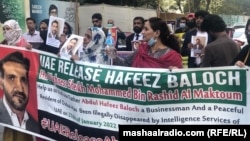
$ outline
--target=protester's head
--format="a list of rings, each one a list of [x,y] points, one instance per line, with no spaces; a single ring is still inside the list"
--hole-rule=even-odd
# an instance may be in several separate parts
[[[149,18],[145,23],[142,33],[145,41],[149,43],[148,44],[149,46],[153,46],[157,41],[160,41],[165,45],[177,51],[178,52],[180,52],[180,49],[178,41],[176,37],[172,35],[170,35],[170,32],[166,22],[164,21],[160,18],[156,17],[151,17],[153,18]]]
[[[89,30],[88,28],[85,34],[84,33],[83,46],[85,47],[89,44],[92,39],[92,32],[90,27]]]
[[[94,48],[99,47],[104,45],[105,37],[106,37],[105,34],[101,28],[95,27],[90,27],[85,34],[85,37],[87,37],[89,41],[89,37],[91,37],[91,39],[87,45],[86,48],[91,48],[89,47]],[[85,43],[88,41],[86,40],[83,42]]]
[[[49,8],[49,16],[53,16],[57,17],[58,15],[58,10],[57,6],[56,6],[53,4],[51,4]]]
[[[58,30],[59,26],[59,22],[57,20],[53,20],[55,21],[52,21],[51,26],[51,31],[53,35],[57,35]]]
[[[108,19],[107,24],[108,27],[112,27],[116,24],[114,24],[114,20],[112,19]]]
[[[250,19],[248,19],[245,29],[245,34],[249,45],[250,43]]]
[[[209,14],[211,15],[208,15],[205,17],[201,26],[201,30],[209,32],[214,38],[216,35],[216,33],[223,32],[226,30],[226,25],[223,19],[219,16],[214,14]]]
[[[195,19],[195,14],[193,13],[191,13],[187,15],[187,20],[190,20]]]
[[[179,27],[182,28],[186,28],[187,18],[185,17],[181,17],[179,20]]]
[[[190,18],[187,22],[187,26],[190,30],[191,29],[195,28],[196,24],[195,18]]]
[[[69,50],[73,50],[77,43],[78,42],[78,38],[74,38],[70,39],[70,40],[67,45],[67,49]]]
[[[64,22],[64,25],[63,32],[66,36],[70,36],[72,33],[72,28],[69,24],[68,22]]]
[[[94,27],[102,27],[102,15],[99,13],[94,13],[92,16],[92,22]]]
[[[30,31],[35,30],[36,26],[36,22],[34,18],[28,17],[30,18],[26,18],[26,22],[28,30],[32,30]]]
[[[16,51],[16,52],[11,53],[4,57],[0,62],[0,87],[3,91],[6,98],[7,102],[11,108],[11,109],[14,113],[17,111],[24,111],[27,104],[28,104],[29,94],[29,79],[28,75],[30,66],[30,62],[28,58],[25,58],[21,52]]]
[[[139,34],[139,32],[140,34],[143,28],[144,24],[145,21],[143,17],[139,16],[138,16],[134,18],[133,21],[133,28],[134,32]]]
[[[41,21],[39,25],[39,31],[41,31],[48,30],[49,20],[50,19],[45,19]]]
[[[201,25],[203,21],[203,20],[205,17],[205,16],[209,15],[209,12],[202,10],[195,12],[195,17],[196,21],[195,19],[196,23],[196,25],[199,29]]]
[[[6,20],[8,21],[4,22],[3,27],[3,31],[4,39],[7,43],[9,45],[15,45],[20,39],[22,35],[22,31],[20,27],[18,22],[16,20],[10,19],[12,20]]]

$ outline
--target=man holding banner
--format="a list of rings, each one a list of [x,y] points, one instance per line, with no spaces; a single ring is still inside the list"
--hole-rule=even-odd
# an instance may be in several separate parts
[[[29,78],[28,74],[29,74],[30,63],[29,59],[24,57],[21,52],[15,52],[11,53],[5,57],[0,61],[0,88],[3,90],[4,94],[3,98],[0,101],[0,122],[3,123],[11,125],[34,132],[39,133],[39,129],[38,124],[32,116],[26,111],[26,107],[28,103],[29,99]]]

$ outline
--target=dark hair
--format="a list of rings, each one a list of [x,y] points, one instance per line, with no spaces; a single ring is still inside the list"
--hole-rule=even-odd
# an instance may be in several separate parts
[[[188,19],[185,17],[180,17],[178,20],[178,25],[180,25],[180,21],[183,20],[185,20],[187,24]]]
[[[181,17],[180,16],[179,21],[181,20],[185,20],[185,21],[189,20],[185,17]]]
[[[145,20],[143,17],[140,16],[138,16],[134,18],[133,21],[137,20],[141,20],[141,21],[144,26]]]
[[[57,23],[58,26],[59,22],[56,20],[55,20],[51,22],[51,26],[53,23]]]
[[[28,77],[28,75],[30,66],[30,62],[28,58],[24,57],[22,53],[18,51],[14,52],[13,52],[4,57],[0,62],[0,74],[3,79],[4,73],[3,65],[7,62],[13,62],[18,63],[22,65],[23,65],[27,72],[26,73],[27,79]]]
[[[49,8],[49,16],[51,11],[51,10],[55,9],[58,10],[57,6],[56,6],[53,4],[51,4]]]
[[[102,15],[99,13],[95,13],[92,15],[92,19],[95,19],[102,20]]]
[[[201,26],[201,30],[209,32],[211,31],[212,32],[222,32],[226,30],[226,25],[223,19],[218,15],[214,14],[209,14],[211,15],[208,15],[204,18],[202,23]]]
[[[33,21],[36,25],[36,22],[34,18],[30,17],[28,17],[27,19],[26,17],[26,22],[28,22],[29,20]]]
[[[248,27],[250,24],[250,20],[249,18],[246,24],[245,31],[246,36],[248,33]]]
[[[49,23],[49,19],[42,19],[44,20],[40,21],[38,28],[40,32],[41,31],[40,27],[42,23],[45,23],[47,26],[48,28]],[[46,28],[46,30],[47,30],[47,29]]]
[[[195,18],[190,19],[192,20],[188,20],[186,24],[187,24],[187,27],[191,29],[195,27],[196,25]]]
[[[70,41],[73,40],[79,41],[77,40],[79,39],[75,37],[75,38],[70,39]]]
[[[196,12],[195,13],[195,18],[201,17],[205,18],[204,17],[209,14],[209,12],[204,10],[200,10]]]
[[[68,28],[68,33],[66,34],[71,35],[72,33],[72,28],[68,22],[64,22],[65,24]]]
[[[39,24],[43,23],[47,24],[48,27],[49,23],[49,19],[45,19],[39,22],[41,23]]]
[[[158,30],[160,31],[160,35],[159,37],[164,45],[165,45],[171,48],[179,53],[180,53],[180,46],[176,36],[170,34],[169,27],[168,29],[167,23],[160,18],[156,17],[152,17],[147,20],[149,22],[150,26],[153,30],[154,31]]]

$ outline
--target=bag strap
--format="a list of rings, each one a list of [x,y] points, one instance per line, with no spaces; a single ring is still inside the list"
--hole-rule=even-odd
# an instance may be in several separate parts
[[[250,52],[250,47],[248,51],[248,52],[244,60],[244,64],[245,64],[249,56]]]

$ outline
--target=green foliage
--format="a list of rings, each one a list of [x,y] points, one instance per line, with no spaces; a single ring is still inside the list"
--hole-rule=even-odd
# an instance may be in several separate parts
[[[157,0],[58,0],[61,1],[77,1],[81,4],[79,5],[83,5],[87,3],[92,4],[101,4],[101,3],[113,5],[119,5],[123,6],[125,5],[135,7],[147,6],[149,8],[156,8],[158,4],[157,5]]]
[[[10,19],[14,19],[18,21],[19,24],[22,29],[25,29],[26,25],[24,13],[25,13],[24,4],[22,1],[16,0],[2,0],[1,2],[0,9],[1,13],[0,11],[1,22],[3,22]]]
[[[238,1],[234,0],[224,0],[224,1],[221,7],[218,8],[218,12],[215,14],[219,14],[236,15],[244,15],[242,14],[249,15],[250,13],[250,4],[249,0],[242,0]]]
[[[159,1],[161,6],[168,6],[167,10],[168,9],[180,9],[183,13],[187,13],[191,12],[192,13],[198,10],[204,10],[209,9],[207,10],[211,13],[218,14],[223,14],[240,15],[244,14],[246,15],[250,15],[250,4],[249,0],[62,0],[58,0],[61,1],[77,1],[82,5],[86,4],[87,3],[95,4],[99,4],[103,3],[113,5],[118,5],[125,6],[125,5],[133,7],[141,7],[141,6],[149,8],[153,8],[155,9],[158,5],[158,1]],[[172,5],[161,5],[164,3],[175,3]],[[181,10],[185,9],[184,10],[184,11]],[[209,2],[209,1],[210,1],[210,5]]]

